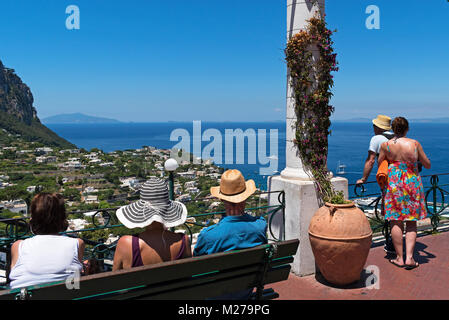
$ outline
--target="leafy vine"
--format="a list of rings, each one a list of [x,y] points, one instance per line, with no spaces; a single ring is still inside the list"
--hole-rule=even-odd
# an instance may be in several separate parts
[[[328,136],[331,133],[329,129],[331,124],[330,117],[335,108],[329,104],[332,94],[331,89],[334,83],[331,72],[338,71],[336,56],[332,47],[333,43],[331,38],[333,31],[329,30],[324,19],[315,16],[309,20],[307,28],[292,36],[288,42],[285,51],[287,66],[290,73],[291,85],[295,102],[296,124],[296,135],[294,142],[298,148],[299,154],[305,166],[313,175],[320,197],[323,201],[335,203],[345,203],[343,192],[337,192],[333,187],[327,170]]]

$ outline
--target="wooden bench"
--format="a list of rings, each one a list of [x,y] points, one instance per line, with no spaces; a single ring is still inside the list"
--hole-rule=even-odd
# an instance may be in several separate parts
[[[277,298],[278,294],[270,289],[264,291],[264,286],[268,284],[286,280],[290,272],[290,266],[299,244],[299,240],[289,240],[258,246],[253,248],[189,258],[129,269],[109,272],[80,277],[77,289],[68,289],[64,281],[51,284],[40,285],[19,289],[12,289],[0,291],[0,300],[17,300],[24,299],[43,300],[120,299],[134,299],[199,300],[211,298],[248,289],[257,288],[251,299],[268,299]]]

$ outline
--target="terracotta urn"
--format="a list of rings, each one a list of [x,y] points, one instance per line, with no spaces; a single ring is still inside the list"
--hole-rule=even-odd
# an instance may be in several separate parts
[[[312,218],[309,227],[309,237],[316,264],[324,278],[329,282],[336,285],[346,285],[359,280],[371,246],[372,240],[372,232],[369,222],[364,213],[352,202],[348,204],[335,204],[325,203],[325,205],[318,209]]]

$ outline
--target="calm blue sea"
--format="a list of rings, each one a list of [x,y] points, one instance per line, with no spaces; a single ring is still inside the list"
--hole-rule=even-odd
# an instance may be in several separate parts
[[[185,129],[193,137],[193,123],[170,122],[166,123],[131,123],[109,124],[48,124],[47,126],[61,136],[78,146],[86,149],[99,148],[106,152],[120,150],[141,148],[143,146],[152,146],[162,149],[169,149],[175,146],[179,141],[170,141],[170,136],[174,129]],[[369,141],[373,133],[371,123],[364,123],[334,122],[331,127],[332,133],[329,139],[328,168],[335,174],[339,163],[346,165],[346,177],[351,185],[362,175],[363,165],[366,158]],[[234,164],[219,164],[220,167],[240,169],[245,177],[254,179],[262,188],[266,188],[266,175],[261,175],[259,168],[269,166],[260,164],[260,158],[256,156],[257,164],[248,164],[248,148],[245,144],[244,164],[236,164],[236,147],[234,142],[234,150],[225,145],[225,129],[232,129],[253,130],[265,129],[267,133],[266,144],[266,156],[269,156],[271,141],[269,137],[270,130],[277,130],[278,136],[277,166],[274,171],[282,171],[285,167],[285,122],[201,122],[201,134],[208,129],[216,129],[223,135],[222,145],[223,163],[225,162],[225,154],[230,152],[234,154]],[[408,137],[419,140],[432,163],[432,168],[421,173],[424,176],[437,173],[449,173],[449,143],[448,124],[440,123],[436,124],[426,123],[411,123]],[[367,192],[377,192],[377,184],[367,184]],[[430,185],[429,177],[423,177],[424,185]],[[375,181],[375,168],[372,173],[369,181]],[[441,176],[441,181],[449,181],[448,176]],[[211,142],[204,141],[201,150]],[[350,186],[350,194],[353,195],[354,186]],[[193,143],[190,150],[194,152]]]

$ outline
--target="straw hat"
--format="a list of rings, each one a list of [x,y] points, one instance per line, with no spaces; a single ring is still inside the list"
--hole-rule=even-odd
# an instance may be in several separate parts
[[[177,226],[184,223],[187,217],[187,210],[184,204],[180,202],[169,200],[169,194],[166,182],[163,180],[153,178],[144,183],[140,191],[140,200],[137,201],[129,205],[121,207],[117,210],[116,215],[120,222],[128,228],[142,228],[148,226],[154,221],[162,223],[167,228]]]
[[[378,115],[377,118],[373,119],[372,122],[374,125],[384,130],[391,130],[391,118],[387,116],[383,115]]]
[[[222,174],[220,182],[220,186],[212,187],[211,186],[210,191],[212,196],[229,202],[235,203],[239,203],[244,201],[256,191],[255,183],[252,179],[245,182],[245,180],[242,174],[239,170],[233,169],[232,170],[228,170]]]

